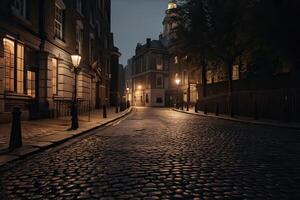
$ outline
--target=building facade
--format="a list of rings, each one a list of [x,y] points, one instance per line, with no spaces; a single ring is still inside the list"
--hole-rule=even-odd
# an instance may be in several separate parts
[[[160,40],[152,40],[148,38],[146,44],[138,44],[136,48],[136,53],[134,57],[129,62],[132,69],[132,89],[131,87],[132,95],[132,104],[136,106],[165,106],[165,92],[168,87],[168,53],[166,49]]]
[[[99,108],[101,104],[109,102],[109,82],[111,50],[112,49],[110,29],[110,0],[94,0],[90,1],[76,0],[3,0],[0,4],[0,115],[0,122],[8,121],[13,107],[21,107],[23,118],[30,119],[64,116],[69,114],[69,104],[74,94],[74,67],[71,60],[71,55],[77,53],[83,57],[79,67],[80,71],[78,75],[77,90],[77,95],[79,102],[79,111],[83,112],[90,108]]]

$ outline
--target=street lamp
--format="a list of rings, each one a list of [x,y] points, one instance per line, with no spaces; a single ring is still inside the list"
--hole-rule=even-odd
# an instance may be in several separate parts
[[[75,130],[79,128],[78,119],[77,101],[77,82],[78,68],[79,65],[81,60],[81,56],[77,53],[79,52],[77,50],[76,53],[72,55],[71,54],[72,63],[74,67],[75,81],[74,93],[72,101],[71,109],[72,121],[71,130]]]
[[[175,82],[177,86],[177,97],[176,104],[176,108],[179,108],[179,85],[181,81],[180,80],[177,76],[177,75],[176,73]]]

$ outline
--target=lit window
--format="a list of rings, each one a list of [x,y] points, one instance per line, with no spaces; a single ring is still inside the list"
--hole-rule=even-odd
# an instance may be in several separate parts
[[[12,7],[13,13],[26,19],[27,17],[27,4],[26,0],[13,0]]]
[[[36,73],[32,71],[27,71],[27,95],[32,96],[30,97],[35,98],[36,96]]]
[[[56,5],[55,6],[55,21],[54,19],[55,27],[54,25],[55,36],[60,39],[63,39],[63,28],[64,16],[64,12],[63,14],[65,7],[64,9],[63,5],[59,5],[62,4],[62,1],[57,1]]]
[[[11,40],[4,38],[3,43],[4,41],[4,56],[5,74],[5,90],[11,92],[12,92],[15,90],[14,85],[14,68],[15,48],[14,42]]]
[[[174,59],[174,63],[177,64],[178,64],[178,56],[175,56]]]
[[[168,4],[168,10],[175,9],[177,8],[177,4],[173,2],[172,2]]]
[[[161,57],[157,57],[156,60],[156,70],[163,70],[163,66],[162,59]]]
[[[56,95],[58,94],[58,60],[54,58],[52,60],[52,82],[53,94]]]
[[[239,80],[239,65],[233,65],[232,70],[232,80]]]
[[[76,0],[76,9],[81,15],[82,13],[82,0]]]
[[[19,44],[17,46],[17,93],[23,94],[24,92],[24,46]]]

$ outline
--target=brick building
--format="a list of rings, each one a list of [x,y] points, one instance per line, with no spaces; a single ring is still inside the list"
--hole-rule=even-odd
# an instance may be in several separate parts
[[[74,69],[71,59],[71,55],[78,51],[82,58],[80,65],[80,72],[78,76],[78,87],[79,111],[87,111],[89,103],[92,108],[98,108],[101,104],[109,101],[110,60],[112,47],[110,29],[110,8],[111,4],[110,0],[92,0],[88,1],[76,0],[3,0],[0,4],[0,123],[10,120],[10,112],[15,105],[23,109],[22,118],[42,118],[69,115],[69,105],[74,89]]]

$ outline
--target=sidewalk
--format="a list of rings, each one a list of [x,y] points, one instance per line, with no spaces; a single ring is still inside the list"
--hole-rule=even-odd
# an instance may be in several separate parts
[[[259,125],[271,126],[276,127],[283,128],[296,129],[300,130],[300,123],[283,123],[285,122],[271,120],[265,119],[254,120],[253,118],[241,116],[237,116],[233,118],[228,116],[229,115],[225,115],[219,114],[217,117],[214,113],[210,113],[204,114],[204,112],[202,111],[198,111],[198,113],[195,113],[195,107],[190,107],[188,112],[185,107],[184,110],[182,110],[173,108],[174,111],[200,116],[209,117],[219,119],[234,121],[244,123],[249,123]]]
[[[79,116],[79,127],[77,130],[73,130],[69,131],[71,124],[71,117],[65,117],[54,119],[49,119],[30,121],[22,121],[22,133],[23,147],[22,147],[11,152],[8,152],[10,134],[11,130],[11,124],[0,124],[0,167],[11,161],[27,156],[43,149],[51,148],[50,147],[87,132],[105,125],[126,115],[131,112],[132,108],[126,110],[122,112],[115,113],[115,107],[111,107],[110,109],[107,109],[107,117],[105,120],[102,116],[102,110],[95,110],[91,112],[90,122],[88,113]]]

